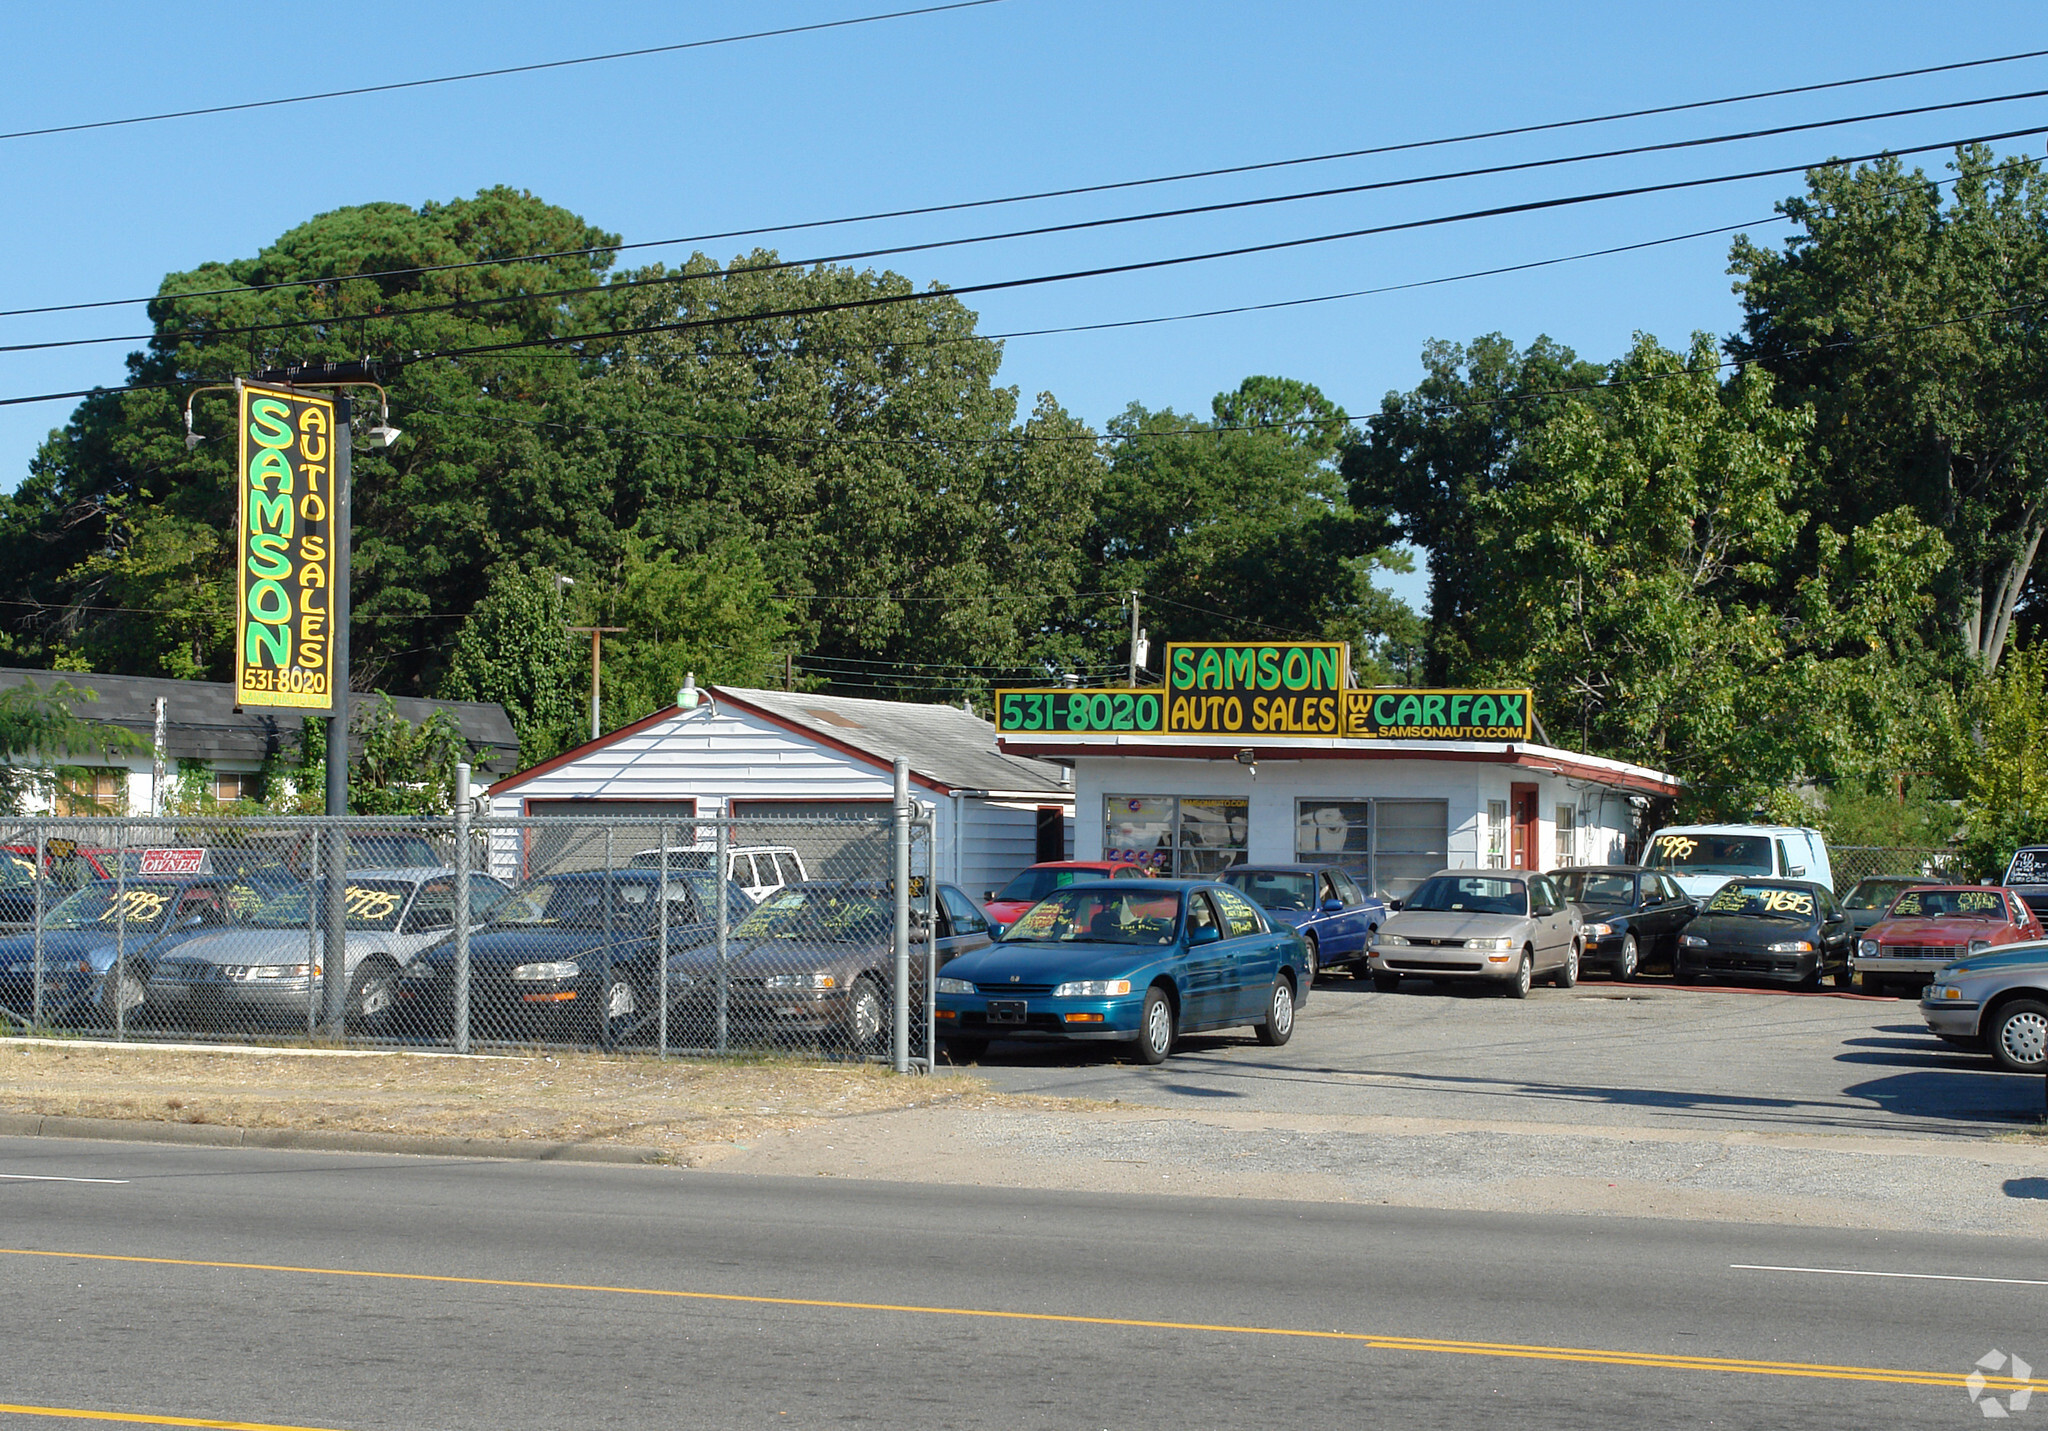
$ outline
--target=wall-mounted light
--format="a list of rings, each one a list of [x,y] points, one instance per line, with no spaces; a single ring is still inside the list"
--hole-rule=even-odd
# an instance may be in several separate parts
[[[1249,749],[1241,749],[1235,753],[1234,758],[1236,762],[1246,767],[1251,775],[1255,780],[1257,758],[1255,750]]]

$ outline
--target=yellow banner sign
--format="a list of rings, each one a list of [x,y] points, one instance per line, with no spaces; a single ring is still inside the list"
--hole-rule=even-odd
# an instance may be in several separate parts
[[[333,400],[243,383],[239,388],[238,463],[236,684],[237,704],[331,711],[334,679],[330,597],[335,573],[336,534],[333,501],[335,406]]]

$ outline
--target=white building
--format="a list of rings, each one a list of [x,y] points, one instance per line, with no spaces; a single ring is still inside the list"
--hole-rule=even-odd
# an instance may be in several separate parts
[[[1161,735],[1064,732],[1004,733],[1000,747],[1013,755],[1071,762],[1076,776],[1075,858],[1131,860],[1186,877],[1240,863],[1334,862],[1348,866],[1363,883],[1398,897],[1439,867],[1489,866],[1537,870],[1625,860],[1640,801],[1679,795],[1678,778],[1646,768],[1533,743],[1439,740]]]
[[[703,688],[695,709],[670,707],[493,785],[489,793],[493,816],[581,816],[594,823],[575,838],[587,856],[601,821],[625,817],[825,820],[849,816],[887,817],[891,806],[894,759],[907,760],[913,797],[934,820],[933,873],[978,897],[1035,861],[1067,858],[1072,847],[1074,801],[1069,772],[1054,764],[997,750],[994,726],[960,707],[714,686]],[[737,836],[746,843],[790,843],[803,850],[812,875],[832,875],[835,846],[822,828],[798,839],[765,825]],[[524,848],[506,841],[497,859],[498,872],[514,876],[533,868],[535,831]],[[677,832],[683,843],[695,842],[694,832]]]

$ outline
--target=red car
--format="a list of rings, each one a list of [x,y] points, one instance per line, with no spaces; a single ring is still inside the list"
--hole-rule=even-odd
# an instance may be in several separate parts
[[[990,891],[984,893],[984,908],[991,922],[1000,930],[1005,930],[1026,910],[1057,889],[1079,882],[1102,879],[1148,877],[1148,871],[1132,863],[1105,861],[1056,861],[1034,864],[1012,879],[1000,892]]]
[[[1899,893],[1882,919],[1859,940],[1851,962],[1868,992],[1882,992],[1888,984],[1909,985],[1915,993],[1943,966],[1997,946],[2045,938],[2042,925],[2026,903],[2010,891],[1994,886],[1921,884]]]

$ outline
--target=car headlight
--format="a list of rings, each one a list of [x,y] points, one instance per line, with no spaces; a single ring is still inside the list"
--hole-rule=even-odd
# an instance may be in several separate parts
[[[1401,935],[1382,932],[1375,936],[1373,942],[1379,946],[1407,946],[1410,942],[1407,938]]]
[[[1812,952],[1815,946],[1811,940],[1799,940],[1781,941],[1772,943],[1767,946],[1767,951],[1775,953],[1797,953]]]
[[[977,993],[976,987],[971,981],[947,977],[938,977],[935,983],[935,991],[940,994],[971,995]]]
[[[1991,946],[1989,941],[1985,939],[1972,939],[1968,946],[1968,953],[1972,956],[1986,952]]]
[[[1687,934],[1681,936],[1681,944],[1686,947],[1693,948],[1707,948],[1708,940],[1701,936]]]
[[[1857,949],[1858,956],[1862,958],[1874,958],[1879,956],[1880,947],[1876,940],[1864,939],[1858,942]]]
[[[829,990],[837,987],[838,980],[832,974],[819,971],[804,973],[789,973],[768,976],[764,981],[764,987],[771,989],[790,989]]]
[[[420,959],[407,966],[402,972],[401,978],[412,980],[431,980],[437,973],[436,966],[424,959]]]
[[[1494,937],[1496,938],[1469,939],[1465,941],[1465,948],[1477,951],[1504,952],[1511,951],[1515,946],[1515,941],[1508,937]]]
[[[1923,998],[1928,1002],[1958,1001],[1963,998],[1962,990],[1952,985],[1930,985],[1925,988]]]
[[[693,975],[678,969],[669,969],[666,974],[667,981],[670,986],[684,988],[694,987],[696,981]]]
[[[1616,931],[1610,923],[1599,922],[1582,925],[1582,932],[1587,938],[1602,939],[1610,936]]]
[[[513,967],[511,980],[523,982],[538,982],[574,979],[580,972],[580,963],[574,959],[524,964]]]
[[[1129,979],[1114,980],[1071,981],[1061,984],[1054,989],[1054,998],[1104,997],[1130,994],[1132,986]]]

